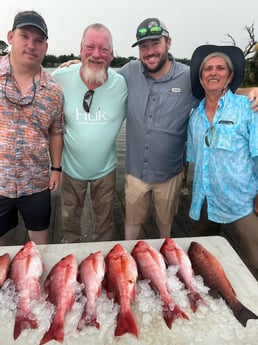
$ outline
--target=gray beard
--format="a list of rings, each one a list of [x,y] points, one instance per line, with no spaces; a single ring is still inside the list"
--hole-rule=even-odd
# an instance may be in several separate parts
[[[107,79],[107,71],[103,68],[99,71],[93,71],[89,68],[86,65],[82,72],[83,77],[84,81],[90,84],[99,84],[101,85],[105,83]]]

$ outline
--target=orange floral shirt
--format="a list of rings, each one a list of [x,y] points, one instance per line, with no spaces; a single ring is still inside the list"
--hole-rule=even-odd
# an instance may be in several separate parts
[[[50,173],[49,140],[49,134],[62,135],[64,131],[63,102],[63,95],[61,89],[53,78],[41,68],[40,78],[31,89],[24,94],[21,93],[15,79],[11,74],[11,69],[8,55],[0,58],[0,195],[12,198],[33,194],[48,189]],[[28,104],[23,107],[19,104]]]

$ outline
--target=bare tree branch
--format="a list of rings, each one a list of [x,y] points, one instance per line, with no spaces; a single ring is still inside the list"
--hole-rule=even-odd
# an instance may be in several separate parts
[[[253,23],[251,26],[245,26],[245,28],[249,35],[249,39],[248,43],[245,48],[244,53],[245,57],[246,56],[254,52],[254,47],[257,43],[256,38],[255,40],[254,25]]]
[[[254,48],[257,43],[255,36],[254,23],[249,26],[246,25],[245,28],[246,32],[247,31],[249,38],[248,42],[246,46],[243,51],[244,52],[244,56],[246,57],[251,54],[254,53]],[[232,42],[235,47],[236,45],[236,41],[232,35],[228,34],[227,35],[227,36]]]
[[[228,34],[227,33],[227,37],[229,37],[233,44],[233,46],[236,46],[236,42],[232,35]]]

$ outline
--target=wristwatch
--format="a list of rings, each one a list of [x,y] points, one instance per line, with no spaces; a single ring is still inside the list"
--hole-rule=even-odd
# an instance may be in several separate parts
[[[62,172],[62,166],[58,167],[52,167],[51,165],[51,171],[55,171]]]

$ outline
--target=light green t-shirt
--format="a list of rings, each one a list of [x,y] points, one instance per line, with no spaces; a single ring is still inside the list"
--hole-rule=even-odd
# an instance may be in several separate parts
[[[83,108],[83,101],[84,95],[88,90],[86,86],[81,79],[79,72],[81,64],[75,64],[66,68],[62,68],[55,71],[53,75],[62,88],[64,95],[64,109],[66,132],[64,135],[64,147],[62,161],[63,171],[73,178],[81,180],[87,180],[96,179],[105,176],[116,168],[117,161],[116,154],[116,146],[115,141],[125,117],[127,96],[128,91],[126,82],[122,76],[110,68],[108,71],[108,79],[106,83],[96,89],[93,95],[90,111],[87,114]]]

